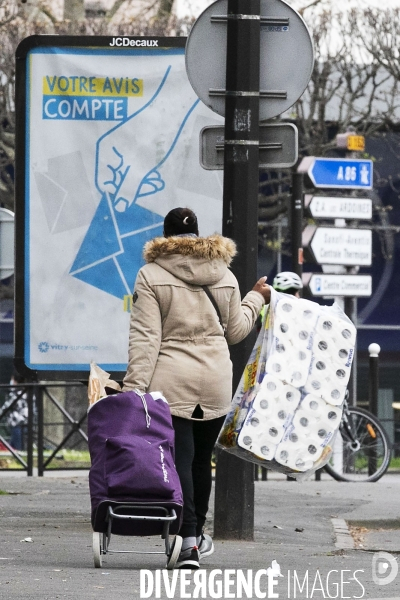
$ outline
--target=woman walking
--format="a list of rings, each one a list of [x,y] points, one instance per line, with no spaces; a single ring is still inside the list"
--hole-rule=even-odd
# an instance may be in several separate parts
[[[214,549],[211,538],[203,532],[211,490],[211,457],[213,448],[231,403],[232,393],[232,367],[227,344],[236,344],[245,338],[252,329],[263,305],[269,302],[270,288],[262,277],[241,301],[238,281],[228,268],[237,251],[233,241],[218,234],[200,238],[196,215],[188,208],[174,208],[164,219],[164,237],[155,238],[145,245],[144,256],[147,264],[139,270],[134,288],[129,338],[129,361],[124,383],[124,391],[138,389],[144,392],[161,391],[169,402],[175,434],[175,462],[182,486],[184,504],[182,525],[179,534],[183,538],[182,549],[175,568],[198,568],[200,558],[210,555]]]

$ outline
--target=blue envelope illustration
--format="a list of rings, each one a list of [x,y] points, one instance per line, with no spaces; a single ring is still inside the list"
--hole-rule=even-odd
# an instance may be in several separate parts
[[[142,254],[144,244],[152,238],[162,235],[163,229],[163,217],[134,203],[123,213],[116,212],[113,207],[113,198],[108,193],[104,193],[70,270],[71,275],[105,292],[122,299],[127,295],[131,295],[138,270],[144,265]],[[157,172],[153,177],[159,177]]]

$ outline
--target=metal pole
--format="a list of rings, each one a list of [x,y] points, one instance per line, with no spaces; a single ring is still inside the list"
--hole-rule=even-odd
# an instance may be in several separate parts
[[[238,258],[234,261],[232,269],[238,280],[242,296],[252,287],[257,279],[259,164],[259,92],[260,70],[260,0],[228,0],[226,93],[225,106],[224,188],[223,199],[223,234],[235,240],[238,248]],[[220,539],[241,539],[252,540],[254,535],[254,465],[222,451],[218,453],[216,470],[214,536]],[[237,386],[255,340],[250,335],[245,341],[232,348],[231,355],[233,366],[233,390]]]
[[[369,409],[374,415],[378,416],[378,401],[379,379],[379,354],[381,349],[379,345],[375,343],[371,343],[368,348],[369,354]]]
[[[381,349],[379,345],[375,343],[371,343],[368,348],[369,354],[369,409],[374,415],[378,416],[378,402],[379,380],[379,354]],[[368,470],[370,475],[376,472],[377,464],[377,457],[375,441],[373,437],[371,439],[371,446],[368,455]]]
[[[291,214],[291,243],[292,265],[292,271],[301,277],[303,270],[303,251],[302,238],[304,201],[303,198],[303,173],[292,172],[292,191]]]
[[[357,406],[357,371],[358,367],[357,362],[357,346],[355,346],[351,372],[348,388],[349,390],[349,403],[353,406]],[[351,320],[357,328],[357,297],[344,297],[344,312]],[[359,158],[360,153],[356,151],[346,152],[346,158],[354,159],[355,158]],[[357,273],[359,269],[352,267],[347,267],[346,271],[350,273]],[[350,126],[348,129],[347,134],[354,133],[354,128]],[[357,194],[353,189],[352,195],[356,198]],[[347,141],[346,146],[347,148]]]
[[[349,382],[348,386],[349,394],[349,404],[353,406],[357,406],[357,345],[354,349],[354,354]],[[344,312],[350,319],[354,324],[357,328],[357,298],[353,297],[344,297]]]
[[[33,387],[27,387],[28,411],[27,439],[27,475],[32,477],[33,473],[33,457],[34,435],[34,398]]]
[[[43,455],[44,435],[44,423],[43,400],[43,390],[41,386],[37,386],[35,389],[37,408],[37,457],[38,465],[37,463],[38,472],[38,476],[42,477],[44,473],[43,463],[44,461]]]

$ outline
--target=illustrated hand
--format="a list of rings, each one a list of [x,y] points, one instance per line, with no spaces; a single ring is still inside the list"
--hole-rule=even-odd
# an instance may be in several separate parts
[[[252,289],[254,291],[261,293],[264,298],[266,304],[269,304],[270,300],[271,293],[271,289],[269,285],[267,283],[266,285],[267,277],[265,276],[259,279]]]
[[[109,192],[114,207],[117,212],[125,212],[138,197],[156,193],[164,189],[165,183],[160,171],[165,161],[173,155],[174,148],[187,120],[198,101],[194,93],[190,96],[182,94],[182,80],[184,73],[180,71],[173,72],[170,66],[166,71],[157,78],[146,80],[146,88],[149,94],[149,101],[128,119],[105,134],[97,141],[96,164],[96,185],[100,193]],[[174,162],[170,161],[172,167]]]

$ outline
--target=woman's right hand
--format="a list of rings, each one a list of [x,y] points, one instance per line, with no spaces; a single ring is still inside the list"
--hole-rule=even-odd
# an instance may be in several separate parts
[[[252,289],[254,291],[256,291],[260,293],[264,298],[266,304],[269,304],[270,300],[271,293],[271,289],[269,285],[267,283],[266,285],[267,277],[265,276],[259,279]]]

